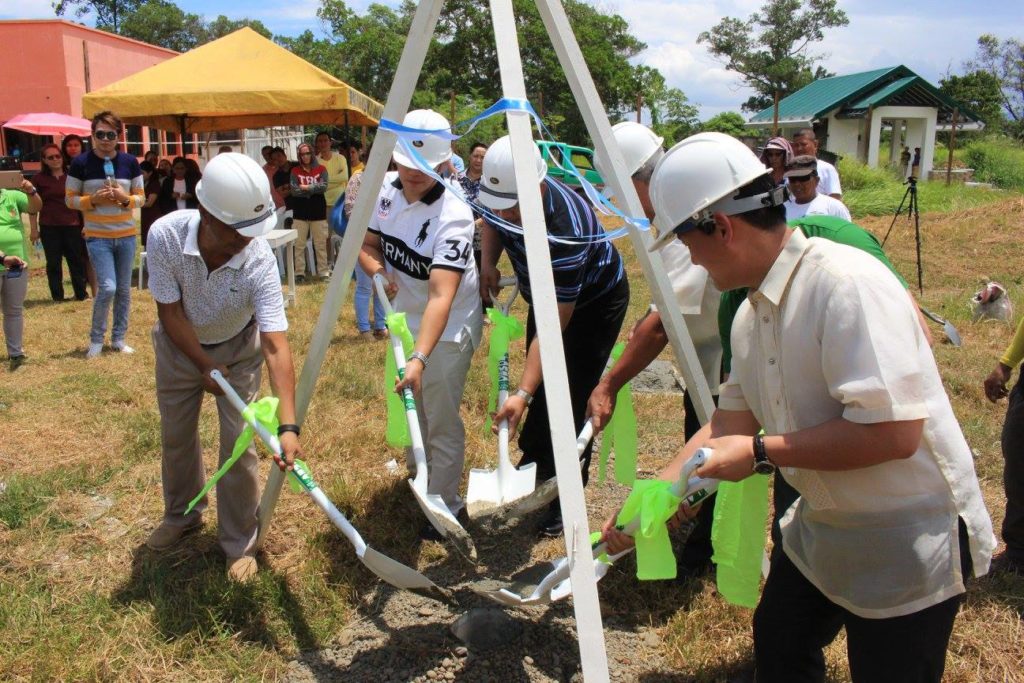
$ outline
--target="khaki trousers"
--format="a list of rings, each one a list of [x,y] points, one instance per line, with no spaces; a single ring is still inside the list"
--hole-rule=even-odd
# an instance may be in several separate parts
[[[306,269],[306,247],[307,241],[311,235],[316,264],[308,264],[311,275],[326,276],[330,271],[330,265],[327,254],[327,244],[330,238],[330,233],[326,220],[310,221],[297,219],[293,219],[292,228],[297,230],[297,238],[295,244],[295,272],[297,276],[304,276]]]
[[[186,526],[196,523],[208,505],[205,496],[187,516],[183,514],[189,502],[203,488],[205,477],[198,427],[200,411],[204,396],[202,375],[189,359],[178,349],[157,323],[152,332],[156,361],[157,400],[161,417],[162,459],[162,479],[165,508],[164,523],[174,526]],[[257,533],[258,483],[258,463],[254,443],[217,483],[218,540],[228,558],[254,554]],[[220,344],[204,348],[213,361],[228,368],[228,381],[247,404],[255,399],[260,386],[263,359],[256,325],[251,325],[234,337]],[[245,423],[238,411],[223,397],[217,397],[220,442],[218,466],[230,458],[233,446]]]

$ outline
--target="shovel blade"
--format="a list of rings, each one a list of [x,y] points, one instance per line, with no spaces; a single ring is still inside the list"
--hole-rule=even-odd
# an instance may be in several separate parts
[[[469,477],[467,495],[467,508],[471,517],[524,498],[534,492],[536,477],[536,463],[531,463],[519,469],[512,468],[500,476],[497,470],[471,469]]]
[[[599,582],[607,573],[616,560],[631,552],[633,547],[620,553],[611,555],[605,559],[599,558],[594,560],[595,582]],[[554,586],[550,593],[550,602],[557,602],[567,597],[572,594],[571,579],[567,578]]]
[[[962,347],[962,341],[958,331],[949,321],[946,321],[944,325],[944,332],[954,347]]]
[[[473,509],[469,510],[475,522],[493,531],[502,529],[511,525],[518,519],[545,506],[558,496],[557,479],[553,477],[539,485],[532,493],[511,502],[488,508],[479,509],[474,513]]]
[[[410,591],[438,601],[452,603],[454,598],[449,592],[439,587],[423,574],[375,550],[368,546],[360,559],[365,566],[382,580],[397,588]]]
[[[442,536],[449,540],[459,553],[470,562],[475,564],[477,557],[475,545],[468,533],[461,525],[445,504],[439,495],[428,494],[415,484],[415,480],[410,479],[409,484],[420,507],[431,524]]]

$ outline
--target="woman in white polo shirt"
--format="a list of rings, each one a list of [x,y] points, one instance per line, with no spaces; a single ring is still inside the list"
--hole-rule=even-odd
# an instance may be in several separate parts
[[[405,312],[416,342],[398,391],[408,386],[417,394],[417,405],[429,467],[429,493],[441,495],[451,512],[458,515],[465,505],[458,492],[464,459],[464,428],[459,409],[471,358],[481,336],[482,320],[477,273],[473,259],[473,216],[470,208],[442,184],[419,170],[400,145],[393,151],[398,173],[388,173],[380,190],[360,255],[360,265],[369,276],[380,272],[389,280],[388,293],[396,310]],[[427,164],[434,168],[448,162],[452,153],[449,139],[425,134],[410,143]],[[405,116],[404,126],[425,130],[450,130],[449,122],[440,114],[430,110],[415,110]],[[429,523],[421,531],[422,538],[440,538]],[[413,468],[411,453],[407,453],[407,464]]]

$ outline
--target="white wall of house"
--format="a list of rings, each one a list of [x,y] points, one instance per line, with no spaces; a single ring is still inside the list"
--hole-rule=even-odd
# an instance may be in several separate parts
[[[825,149],[838,155],[856,158],[872,167],[878,167],[880,138],[883,121],[898,125],[902,121],[906,122],[904,142],[912,151],[916,147],[921,147],[921,167],[919,177],[926,177],[931,169],[935,146],[935,135],[938,110],[932,107],[910,107],[887,106],[876,108],[871,112],[870,131],[867,130],[867,119],[839,119],[833,112],[828,115],[828,138]]]
[[[840,119],[835,117],[835,112],[828,114],[828,138],[822,146],[829,151],[843,157],[859,158],[859,142],[861,121],[857,119]]]

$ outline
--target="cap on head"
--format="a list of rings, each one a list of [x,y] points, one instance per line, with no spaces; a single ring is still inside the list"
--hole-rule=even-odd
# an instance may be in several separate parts
[[[801,155],[794,158],[788,170],[784,173],[784,177],[789,178],[806,178],[817,172],[817,160],[814,156],[808,155]]]
[[[506,135],[496,141],[488,148],[484,158],[478,201],[486,207],[493,210],[504,210],[514,206],[519,202],[512,156],[511,138]],[[542,181],[547,173],[547,167],[536,145],[530,145],[538,181]]]
[[[217,155],[208,162],[203,175],[196,187],[196,196],[200,204],[214,217],[246,237],[257,237],[265,234],[275,227],[277,220],[268,177],[262,167],[249,157],[239,153],[230,152]]]
[[[445,137],[434,135],[426,134],[409,139],[410,144],[432,169],[452,157],[451,140]],[[447,133],[451,132],[450,123],[444,116],[437,112],[427,109],[421,109],[408,112],[403,121],[403,125],[407,127],[427,131],[442,130]],[[396,163],[407,168],[417,168],[417,164],[406,153],[403,147],[396,142],[393,156]]]
[[[657,135],[650,129],[642,124],[631,121],[624,121],[613,125],[612,131],[624,159],[627,173],[631,177],[661,148],[664,139]],[[602,177],[606,179],[611,176],[611,169],[604,169],[599,162],[595,164]]]
[[[712,213],[719,212],[731,215],[781,203],[784,193],[775,196],[774,192],[738,199],[734,198],[736,191],[770,171],[747,146],[728,135],[715,132],[695,134],[677,144],[659,161],[651,180],[650,195],[661,233],[650,250],[659,249],[678,235],[697,228],[711,219]]]

